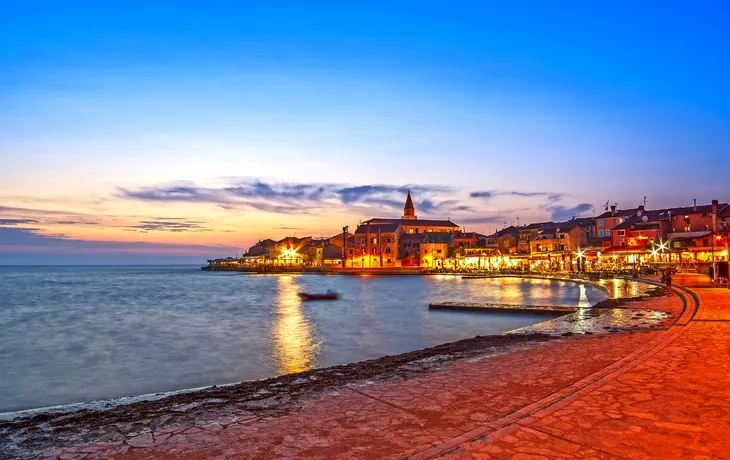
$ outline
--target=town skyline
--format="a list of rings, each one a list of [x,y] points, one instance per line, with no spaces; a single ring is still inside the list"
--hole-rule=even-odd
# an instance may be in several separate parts
[[[420,217],[451,219],[468,230],[488,234],[506,225],[593,216],[608,204],[630,209],[646,202],[647,210],[724,200],[730,161],[730,95],[724,82],[730,77],[730,65],[722,44],[727,35],[718,20],[727,6],[651,8],[619,3],[598,14],[577,2],[560,10],[546,6],[464,4],[461,9],[446,9],[438,4],[307,7],[293,4],[286,8],[221,4],[204,11],[183,5],[76,7],[49,2],[42,8],[14,4],[0,22],[0,144],[0,264],[80,264],[191,263],[242,252],[261,238],[296,235],[328,236],[368,218],[398,216],[406,190],[412,189]]]

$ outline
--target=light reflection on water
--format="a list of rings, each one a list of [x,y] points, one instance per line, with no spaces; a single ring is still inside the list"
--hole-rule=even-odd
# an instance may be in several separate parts
[[[303,314],[303,304],[299,298],[300,287],[296,282],[294,276],[287,275],[276,278],[277,305],[272,330],[274,355],[277,366],[277,373],[282,374],[300,372],[315,367],[316,357],[319,344],[314,342],[312,327],[309,320]]]
[[[188,388],[260,378],[396,354],[474,336],[494,334],[551,319],[551,315],[523,313],[477,313],[428,310],[429,302],[457,301],[576,306],[587,300],[593,304],[608,297],[602,289],[561,281],[510,278],[465,280],[451,276],[416,276],[368,277],[297,275],[250,276],[231,273],[207,273],[192,267],[0,267],[0,411],[14,410]],[[333,302],[300,302],[298,291],[323,292],[333,288],[343,297]]]

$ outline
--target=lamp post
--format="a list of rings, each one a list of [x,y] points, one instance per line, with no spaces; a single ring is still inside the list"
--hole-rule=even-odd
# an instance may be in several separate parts
[[[343,232],[343,239],[342,268],[346,268],[347,252],[347,240],[348,226],[345,226],[342,228]]]
[[[715,258],[714,249],[715,239],[716,237],[719,242],[722,238],[723,237],[718,234],[716,236],[713,232],[713,238],[712,236],[713,242],[712,258],[713,276],[713,281],[716,285],[719,281],[719,265],[716,261],[716,256]]]

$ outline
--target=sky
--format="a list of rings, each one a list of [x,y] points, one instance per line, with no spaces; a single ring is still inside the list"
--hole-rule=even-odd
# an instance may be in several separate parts
[[[0,9],[0,264],[204,263],[207,258],[239,255],[259,239],[289,236],[329,236],[370,217],[400,217],[407,190],[412,189],[419,217],[449,218],[469,231],[489,233],[506,225],[601,214],[607,202],[625,208],[638,206],[646,196],[648,209],[730,199],[730,35],[728,2],[485,2],[110,2],[5,2]]]

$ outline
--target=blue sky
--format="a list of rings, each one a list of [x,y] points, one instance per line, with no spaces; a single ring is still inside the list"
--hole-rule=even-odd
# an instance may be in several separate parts
[[[405,185],[425,186],[416,202],[429,215],[447,217],[485,233],[517,219],[523,222],[599,212],[607,200],[630,208],[647,196],[649,208],[728,199],[726,173],[730,168],[730,34],[726,19],[730,6],[721,2],[656,4],[567,2],[485,2],[340,3],[150,2],[20,2],[4,6],[0,21],[0,199],[0,263],[40,253],[73,260],[80,246],[100,260],[161,257],[198,259],[239,252],[260,238],[293,233],[323,235],[377,214],[399,214],[396,204]],[[338,190],[371,185],[389,186],[355,203],[338,201]],[[292,196],[291,189],[325,183],[329,194],[324,203]],[[144,224],[181,220],[195,223],[187,227]],[[469,197],[478,191],[497,191],[487,199]],[[260,193],[257,183],[269,184],[277,193]],[[190,193],[166,193],[185,185]]]

